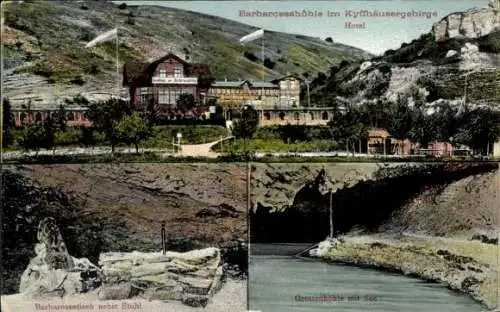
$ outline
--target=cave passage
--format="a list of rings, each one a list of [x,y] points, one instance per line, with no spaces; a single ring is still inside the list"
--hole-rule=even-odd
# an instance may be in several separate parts
[[[409,170],[399,175],[384,177],[377,180],[362,181],[351,187],[337,190],[332,197],[334,233],[344,233],[356,226],[369,232],[374,232],[410,199],[414,197],[429,187],[444,186],[469,176],[498,170],[498,165],[493,163],[482,164],[462,164],[454,167],[447,164],[439,165],[434,164],[430,166],[424,165],[417,170]],[[329,233],[329,209],[330,195],[322,195],[312,181],[299,190],[294,199],[293,204],[280,212],[271,212],[270,208],[258,203],[256,210],[250,212],[250,230],[252,243],[314,243],[326,238]]]

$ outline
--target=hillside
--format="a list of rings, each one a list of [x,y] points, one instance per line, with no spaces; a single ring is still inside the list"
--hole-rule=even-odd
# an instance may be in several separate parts
[[[367,61],[343,62],[340,66],[332,67],[327,75],[321,75],[311,84],[312,88],[311,98],[318,104],[329,105],[335,100],[351,103],[370,103],[382,99],[392,102],[396,101],[399,93],[415,99],[424,99],[428,103],[435,103],[446,100],[454,104],[459,104],[464,97],[469,104],[480,105],[498,106],[500,102],[500,69],[500,5],[498,0],[492,0],[489,7],[477,9],[471,9],[465,12],[452,13],[433,25],[432,29],[409,43],[403,43],[400,48],[386,51],[382,56],[375,57]]]
[[[263,79],[270,80],[290,72],[312,76],[344,60],[356,60],[371,57],[367,52],[345,45],[326,42],[317,38],[274,32],[266,32],[265,57],[269,59],[267,68],[262,65],[260,41],[242,46],[237,40],[257,28],[222,18],[172,8],[152,6],[119,6],[110,2],[96,1],[25,1],[21,3],[13,2],[2,5],[2,22],[4,29],[2,36],[3,56],[6,78],[4,82],[6,95],[12,99],[27,98],[34,94],[44,102],[81,93],[91,98],[100,92],[112,92],[117,87],[115,42],[109,42],[88,50],[83,45],[98,35],[115,27],[119,28],[119,65],[128,60],[150,61],[160,57],[171,51],[191,61],[208,63],[217,79]]]

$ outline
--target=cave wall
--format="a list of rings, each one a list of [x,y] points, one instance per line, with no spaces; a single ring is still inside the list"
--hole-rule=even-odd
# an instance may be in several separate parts
[[[355,185],[347,185],[343,188],[337,189],[332,195],[332,201],[334,225],[334,231],[344,233],[349,231],[355,227],[361,228],[369,232],[375,232],[409,201],[430,188],[442,188],[450,184],[473,175],[484,174],[498,170],[498,165],[494,163],[477,164],[473,163],[455,164],[446,164],[423,164],[419,166],[409,166],[397,168],[382,169],[374,173],[374,179],[358,181]],[[291,243],[316,242],[325,238],[329,232],[329,194],[325,194],[319,191],[313,179],[297,191],[291,204],[277,210],[258,202],[255,210],[250,212],[250,222],[251,242],[257,243],[272,242],[286,242]]]

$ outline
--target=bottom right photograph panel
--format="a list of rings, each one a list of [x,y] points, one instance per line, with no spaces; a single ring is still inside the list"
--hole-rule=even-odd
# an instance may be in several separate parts
[[[249,225],[250,229],[248,303],[250,311],[424,311],[457,312],[492,311],[500,308],[499,234],[500,230],[500,182],[498,163],[443,163],[252,163],[250,171]]]

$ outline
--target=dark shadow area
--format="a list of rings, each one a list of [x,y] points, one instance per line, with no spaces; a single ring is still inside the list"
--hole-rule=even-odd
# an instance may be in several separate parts
[[[390,218],[392,213],[398,210],[410,199],[419,194],[428,187],[443,186],[472,175],[498,170],[498,165],[493,163],[473,164],[459,163],[461,164],[435,164],[423,165],[417,168],[400,168],[400,172],[387,170],[379,172],[378,180],[362,181],[352,187],[338,190],[332,196],[334,231],[344,233],[356,226],[369,232],[375,232],[382,223]],[[271,212],[270,207],[266,207],[258,203],[256,211],[250,211],[251,243],[258,243],[293,243],[314,243],[324,239],[329,235],[329,194],[324,195],[320,193],[315,181],[306,185],[297,193],[292,206],[288,207],[281,212]]]

